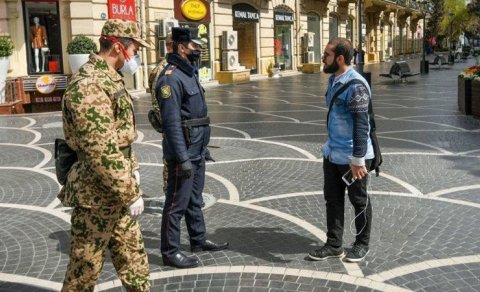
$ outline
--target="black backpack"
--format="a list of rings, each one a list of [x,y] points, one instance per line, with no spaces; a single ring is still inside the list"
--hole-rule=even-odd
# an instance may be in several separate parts
[[[370,137],[375,157],[372,160],[371,166],[368,170],[369,172],[375,170],[376,176],[379,176],[380,171],[379,166],[382,164],[383,160],[381,152],[380,147],[376,134],[376,126],[373,109],[372,103],[372,99],[370,97],[368,109],[370,129]],[[352,84],[360,84],[365,85],[361,80],[357,79],[352,79],[336,91],[330,102],[327,117],[327,130],[328,128],[328,123],[329,115],[335,99]]]

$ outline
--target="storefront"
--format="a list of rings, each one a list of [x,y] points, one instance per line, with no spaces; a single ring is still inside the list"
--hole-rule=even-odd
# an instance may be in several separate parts
[[[251,75],[258,73],[257,48],[257,34],[259,18],[259,11],[249,4],[241,3],[232,6],[233,24],[233,30],[237,31],[238,36],[238,40],[241,40],[241,44],[238,47],[239,64],[250,70]]]
[[[25,37],[27,64],[27,69],[28,75],[45,74],[45,73],[56,74],[63,74],[62,51],[61,36],[59,16],[59,6],[58,1],[27,1],[22,2],[23,8]]]
[[[210,22],[211,18],[210,13],[210,3],[204,0],[175,0],[174,5],[175,13],[175,17],[179,22],[180,27],[197,27],[199,36],[204,42],[202,53],[198,64],[199,72],[199,78],[201,82],[212,80],[212,57],[211,53],[212,47],[209,41],[210,39]]]
[[[279,65],[281,70],[292,70],[292,57],[293,49],[292,45],[293,41],[292,30],[292,26],[294,22],[294,15],[292,11],[290,11],[283,7],[278,7],[274,9],[274,57],[275,63]]]
[[[15,50],[10,58],[10,71],[5,82],[5,102],[15,104],[15,111],[6,111],[1,113],[8,113],[39,112],[60,110],[61,99],[67,84],[67,76],[64,71],[63,54],[65,46],[65,37],[62,33],[62,24],[65,28],[66,23],[60,14],[65,8],[59,0],[24,0],[19,2],[10,1],[4,6],[9,15],[2,24],[2,29],[7,30],[15,45]]]

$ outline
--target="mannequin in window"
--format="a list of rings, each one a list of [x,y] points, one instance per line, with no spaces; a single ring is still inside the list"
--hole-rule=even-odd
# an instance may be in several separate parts
[[[34,59],[36,68],[36,72],[44,71],[45,63],[45,55],[48,51],[47,42],[47,35],[45,26],[41,25],[38,17],[34,17],[33,20],[34,25],[30,26],[30,37],[32,44],[32,48],[34,51]],[[40,54],[41,56],[41,68],[40,65]]]

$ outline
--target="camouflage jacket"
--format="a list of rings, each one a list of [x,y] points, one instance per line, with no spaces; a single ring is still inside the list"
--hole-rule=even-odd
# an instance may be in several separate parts
[[[79,160],[72,167],[65,185],[60,192],[59,198],[65,206],[98,207],[116,207],[125,206],[133,202],[142,194],[133,174],[134,170],[139,169],[134,151],[124,155],[121,150],[131,145],[136,137],[135,120],[132,101],[131,97],[125,89],[122,77],[101,58],[97,55],[91,54],[87,63],[80,68],[79,72],[73,75],[63,97],[62,107],[64,136],[69,146],[78,153],[82,153]]]
[[[156,98],[156,86],[158,82],[158,79],[160,75],[164,68],[168,65],[167,58],[166,58],[160,62],[152,71],[149,76],[149,86],[151,94],[152,107],[155,112],[159,117],[160,115],[160,110],[158,102]]]

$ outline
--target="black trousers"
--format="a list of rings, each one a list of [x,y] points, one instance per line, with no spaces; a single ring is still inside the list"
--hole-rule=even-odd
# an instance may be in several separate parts
[[[326,202],[327,218],[327,244],[336,247],[341,247],[343,242],[344,221],[345,189],[348,189],[348,195],[350,201],[354,207],[356,216],[366,208],[366,217],[363,212],[360,216],[356,217],[355,224],[358,235],[357,234],[355,243],[362,244],[368,246],[370,238],[371,225],[372,219],[372,207],[369,199],[367,207],[367,183],[368,175],[361,180],[357,180],[348,188],[342,179],[343,174],[350,169],[350,165],[342,165],[331,163],[328,159],[324,158],[323,162],[324,178],[324,197]],[[366,166],[368,170],[371,160],[366,160]]]
[[[202,245],[206,239],[206,230],[201,206],[203,201],[202,194],[204,188],[205,174],[205,159],[196,161],[192,161],[192,177],[183,179],[180,175],[181,165],[175,161],[164,161],[164,183],[166,183],[166,199],[163,211],[161,231],[161,252],[163,256],[170,257],[179,251],[180,245],[181,220],[184,215],[191,245]]]

